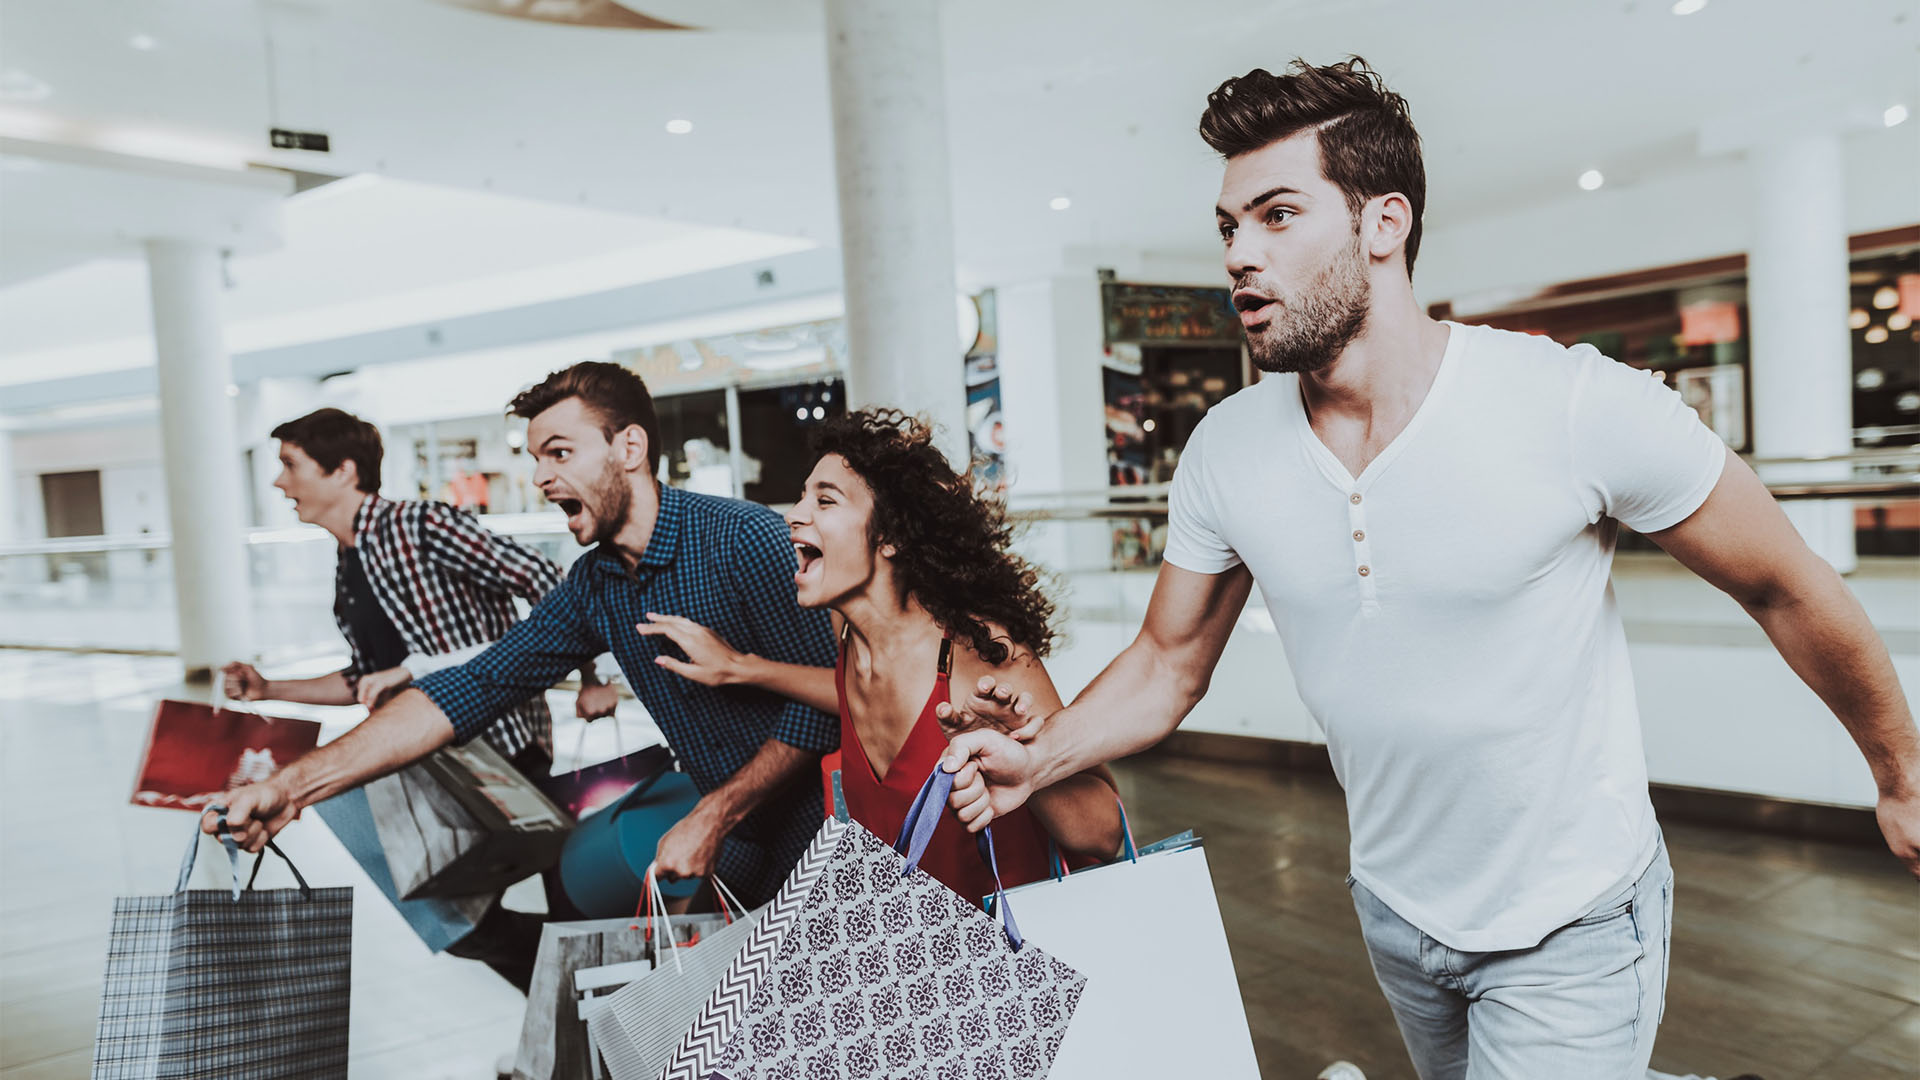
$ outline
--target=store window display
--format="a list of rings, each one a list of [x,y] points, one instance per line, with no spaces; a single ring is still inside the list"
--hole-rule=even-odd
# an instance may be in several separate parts
[[[1524,303],[1485,313],[1458,312],[1451,303],[1432,306],[1435,316],[1548,336],[1565,345],[1590,344],[1607,356],[1660,374],[1726,443],[1739,452],[1753,451],[1745,259],[1737,257],[1544,288]],[[1920,446],[1920,267],[1920,245],[1902,229],[1901,238],[1888,245],[1859,243],[1849,269],[1854,445],[1860,451]],[[1911,499],[1856,502],[1857,547],[1862,555],[1920,555],[1920,505]],[[1855,470],[1868,479],[1883,467],[1862,461]],[[1623,547],[1642,546],[1636,538],[1624,538]]]

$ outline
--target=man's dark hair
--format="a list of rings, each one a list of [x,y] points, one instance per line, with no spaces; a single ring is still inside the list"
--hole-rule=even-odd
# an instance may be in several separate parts
[[[374,425],[340,409],[328,407],[320,409],[299,418],[281,423],[270,432],[270,437],[297,446],[329,474],[337,470],[343,461],[352,461],[356,464],[358,490],[371,495],[380,488],[383,445],[379,431]]]
[[[1312,128],[1317,134],[1323,175],[1342,191],[1355,217],[1370,198],[1394,192],[1407,196],[1413,216],[1404,251],[1410,276],[1420,244],[1425,197],[1425,175],[1419,139],[1404,98],[1388,89],[1381,76],[1356,55],[1343,62],[1317,67],[1296,58],[1282,76],[1258,68],[1224,82],[1210,94],[1198,131],[1211,147],[1227,159],[1250,152]]]
[[[585,361],[551,373],[543,381],[515,395],[508,408],[508,414],[529,420],[570,398],[577,398],[599,418],[602,432],[609,442],[615,434],[632,425],[639,425],[647,437],[648,472],[650,477],[657,474],[660,451],[659,426],[653,401],[642,378],[627,368],[611,362]]]

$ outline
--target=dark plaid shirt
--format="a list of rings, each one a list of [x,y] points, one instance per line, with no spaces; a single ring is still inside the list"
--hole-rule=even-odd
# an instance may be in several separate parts
[[[468,512],[440,502],[389,500],[370,494],[355,516],[355,550],[381,611],[397,630],[410,655],[437,655],[498,640],[518,619],[515,596],[535,603],[561,582],[561,570],[541,553],[489,530]],[[474,733],[484,732],[489,743],[510,759],[532,745],[551,755],[551,719],[543,698],[536,695],[499,708],[480,718]],[[380,667],[347,615],[351,604],[344,562],[336,574],[335,618],[353,656],[346,673],[350,683]]]
[[[771,738],[816,754],[838,748],[838,718],[768,691],[741,687],[709,687],[675,675],[653,662],[662,653],[686,659],[667,638],[642,636],[635,628],[648,611],[683,616],[711,628],[735,648],[778,662],[832,668],[836,648],[826,612],[799,608],[792,578],[797,566],[786,524],[766,506],[662,488],[660,514],[644,554],[630,573],[611,546],[602,545],[582,556],[559,587],[496,644],[464,665],[427,676],[416,683],[451,720],[459,739],[470,739],[501,709],[534,694],[591,657],[610,650],[700,793],[709,793],[733,776]],[[821,787],[810,771],[748,815],[723,844],[717,872],[751,906],[770,901],[823,820]]]

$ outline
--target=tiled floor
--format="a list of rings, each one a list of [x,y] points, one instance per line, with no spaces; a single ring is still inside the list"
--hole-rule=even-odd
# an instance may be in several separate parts
[[[1678,880],[1674,971],[1655,1066],[1725,1077],[1752,1070],[1772,1080],[1882,1080],[1920,1076],[1920,888],[1883,853],[1669,823],[1667,833]],[[183,813],[126,806],[129,783],[154,698],[180,692],[171,659],[0,650],[0,1080],[50,1080],[87,1076],[112,897],[167,889],[191,820]],[[1306,1080],[1336,1057],[1356,1061],[1372,1080],[1411,1080],[1412,1073],[1368,965],[1344,883],[1346,830],[1341,794],[1329,777],[1151,757],[1120,766],[1137,832],[1145,839],[1192,826],[1204,835],[1265,1077]],[[486,1080],[493,1059],[515,1043],[521,1008],[519,996],[479,965],[426,953],[315,818],[290,828],[282,844],[315,883],[357,883],[352,1045],[354,1078]]]

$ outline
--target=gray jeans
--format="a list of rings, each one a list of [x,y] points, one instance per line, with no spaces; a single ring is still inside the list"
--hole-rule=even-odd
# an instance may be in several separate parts
[[[1663,840],[1651,864],[1637,881],[1529,949],[1479,953],[1457,951],[1439,943],[1397,915],[1360,882],[1348,879],[1374,970],[1421,1080],[1536,1080],[1543,1077],[1630,1080],[1645,1076],[1664,1005],[1671,931],[1672,873]]]

